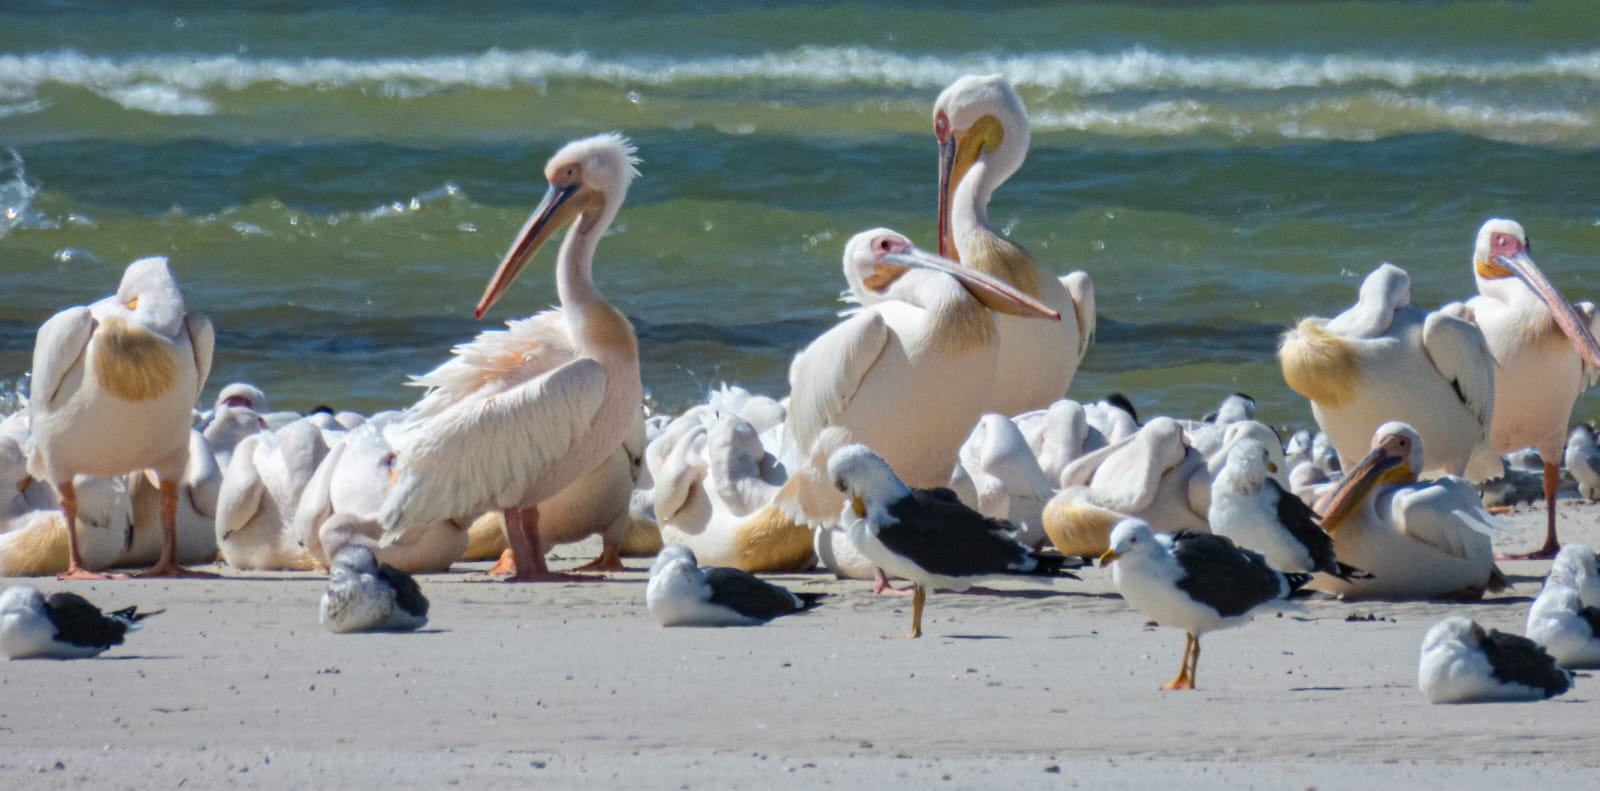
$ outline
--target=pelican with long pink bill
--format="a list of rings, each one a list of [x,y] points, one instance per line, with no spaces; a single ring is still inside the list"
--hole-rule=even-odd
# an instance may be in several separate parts
[[[556,278],[560,307],[507,323],[508,329],[488,331],[453,350],[454,357],[413,382],[430,388],[393,431],[395,481],[379,513],[384,545],[392,544],[411,529],[447,519],[471,518],[487,510],[503,510],[517,581],[595,579],[591,576],[552,573],[547,567],[538,527],[538,504],[594,468],[621,445],[632,426],[642,398],[637,339],[628,319],[603,299],[590,277],[595,248],[617,213],[637,172],[634,146],[619,134],[604,134],[566,144],[545,165],[549,191],[513,243],[475,310],[480,318],[506,291],[519,271],[560,228],[571,225],[556,259]]]
[[[845,245],[845,268],[860,271],[863,286],[881,296],[819,337],[797,355],[790,368],[791,398],[786,420],[786,461],[792,475],[776,495],[774,504],[798,523],[826,527],[836,524],[844,499],[825,469],[831,449],[818,445],[825,432],[836,439],[821,444],[864,443],[880,455],[904,482],[915,487],[946,486],[962,445],[982,411],[996,373],[998,334],[990,310],[1048,320],[1060,320],[1060,314],[1005,282],[919,249],[900,233],[881,228],[857,234]]]
[[[995,317],[1000,338],[997,368],[983,411],[1009,416],[1047,407],[1065,395],[1093,336],[1096,319],[1094,287],[1089,276],[1080,270],[1061,277],[1037,262],[1027,250],[989,227],[988,206],[992,193],[1019,169],[1027,154],[1030,140],[1029,120],[1023,102],[1011,84],[999,75],[965,75],[939,94],[932,113],[939,154],[938,253],[974,270],[996,277],[1047,305],[1067,319],[1056,323],[1035,322],[1004,315]]]
[[[1556,525],[1556,495],[1560,480],[1559,464],[1572,410],[1578,396],[1600,376],[1600,346],[1595,339],[1595,307],[1591,303],[1570,304],[1529,256],[1530,242],[1521,225],[1510,219],[1490,219],[1479,229],[1472,261],[1479,295],[1466,302],[1474,321],[1479,326],[1496,361],[1495,382],[1497,401],[1489,433],[1494,449],[1501,452],[1536,444],[1543,459],[1543,482],[1547,513],[1547,530],[1544,545],[1519,559],[1548,559],[1559,550]]]

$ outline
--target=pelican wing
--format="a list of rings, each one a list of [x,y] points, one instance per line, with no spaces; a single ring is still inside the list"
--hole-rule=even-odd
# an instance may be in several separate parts
[[[1600,337],[1600,314],[1597,314],[1596,307],[1592,302],[1577,302],[1575,306],[1588,323],[1591,332]],[[1600,370],[1589,365],[1585,359],[1583,366],[1583,380],[1586,387],[1593,387],[1600,379]]]
[[[189,313],[184,316],[185,326],[189,335],[197,374],[195,398],[198,400],[212,367],[215,338],[214,328],[210,320],[205,315],[197,313]]]
[[[590,427],[603,402],[606,377],[599,361],[581,357],[522,383],[482,397],[466,397],[448,405],[431,404],[428,412],[414,416],[393,439],[399,451],[396,481],[385,500],[378,518],[385,531],[382,544],[389,545],[411,527],[452,518],[469,518],[482,511],[519,506],[528,487],[567,454]]]
[[[838,418],[848,407],[889,341],[890,331],[882,316],[875,310],[865,310],[830,329],[797,354],[790,368],[791,401],[788,408],[788,441],[792,443],[797,461],[804,456],[824,429]]]
[[[703,442],[707,430],[697,420],[679,432],[670,427],[656,441],[661,444],[658,454],[651,454],[651,473],[655,483],[652,492],[657,521],[664,523],[670,521],[688,502],[694,485],[701,481],[706,467],[702,455],[694,452],[697,443]]]
[[[1088,274],[1080,270],[1059,278],[1071,298],[1074,314],[1079,330],[1079,346],[1077,350],[1077,357],[1082,358],[1091,342],[1096,328],[1096,307],[1094,286]]]
[[[262,439],[262,433],[248,437],[239,443],[235,450],[218,496],[216,528],[218,538],[225,541],[236,531],[242,529],[260,510],[266,488],[255,463],[254,454]]]
[[[38,331],[34,350],[29,401],[42,406],[53,404],[60,388],[68,373],[81,359],[96,325],[88,307],[75,307],[59,312],[46,321]]]
[[[1471,557],[1473,544],[1486,545],[1501,528],[1483,508],[1476,490],[1462,478],[1448,475],[1425,484],[1403,487],[1394,494],[1390,507],[1390,516],[1398,530],[1413,539],[1425,543],[1443,553],[1462,558]]]
[[[322,522],[333,514],[332,495],[332,479],[349,442],[348,438],[333,447],[317,466],[301,495],[296,508],[290,528],[292,535],[309,550],[318,543],[314,539]]]
[[[1458,397],[1482,426],[1488,426],[1491,419],[1494,395],[1494,358],[1477,326],[1452,314],[1445,309],[1428,314],[1424,324],[1422,337],[1424,352],[1438,373],[1451,384]]]

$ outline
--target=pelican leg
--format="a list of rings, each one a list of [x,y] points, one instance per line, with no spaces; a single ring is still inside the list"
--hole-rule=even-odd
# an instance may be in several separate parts
[[[164,577],[199,577],[212,578],[219,575],[210,573],[193,571],[178,565],[176,560],[177,546],[177,534],[176,521],[178,501],[178,481],[161,478],[159,482],[160,502],[160,518],[163,535],[163,541],[160,555],[156,565],[136,576],[141,578]]]
[[[513,574],[515,570],[514,554],[509,547],[504,550],[497,561],[486,573],[493,575],[500,575]]]
[[[1556,531],[1556,498],[1560,480],[1559,466],[1546,461],[1543,466],[1543,489],[1547,513],[1547,534],[1544,544],[1538,549],[1528,553],[1499,556],[1498,559],[1513,560],[1541,560],[1554,558],[1560,548]]]
[[[922,635],[921,620],[922,613],[926,598],[926,588],[920,584],[914,584],[913,589],[913,618],[911,632],[904,634],[886,636],[886,639],[913,639],[918,638]]]
[[[1192,633],[1186,632],[1186,638],[1185,647],[1178,675],[1161,688],[1165,690],[1178,690],[1193,689],[1192,664],[1198,660],[1198,640]]]
[[[913,595],[914,592],[912,588],[896,588],[891,585],[888,579],[885,571],[881,568],[874,568],[874,583],[872,592],[876,594]]]
[[[504,511],[507,539],[512,555],[513,570],[507,581],[518,582],[556,582],[593,581],[601,578],[590,575],[551,572],[546,563],[542,541],[538,531],[538,512],[537,507],[523,509],[512,508]]]
[[[76,514],[77,508],[74,488],[70,480],[58,485],[58,496],[60,507],[64,517],[68,536],[69,558],[69,568],[56,576],[60,580],[99,580],[110,579],[116,576],[87,570],[82,561],[76,529]]]
[[[615,542],[608,538],[603,542],[602,551],[594,560],[574,568],[574,571],[585,572],[619,572],[627,570],[622,563],[620,552],[620,540]]]

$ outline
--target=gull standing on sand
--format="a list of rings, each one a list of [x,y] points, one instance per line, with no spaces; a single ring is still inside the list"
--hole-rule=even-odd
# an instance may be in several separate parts
[[[1418,672],[1418,686],[1431,703],[1457,703],[1541,700],[1564,693],[1571,687],[1572,674],[1559,668],[1554,658],[1529,638],[1483,628],[1465,615],[1453,615],[1435,624],[1427,633],[1422,644]]]
[[[1500,590],[1506,583],[1493,561],[1492,536],[1498,529],[1493,517],[1484,510],[1477,491],[1462,478],[1448,475],[1429,481],[1418,481],[1417,471],[1425,458],[1421,439],[1410,425],[1393,421],[1381,425],[1371,440],[1372,451],[1353,468],[1321,505],[1322,525],[1332,538],[1338,557],[1370,573],[1372,577],[1343,579],[1320,574],[1312,586],[1348,598],[1480,598],[1486,590]]]
[[[1520,223],[1499,218],[1487,220],[1478,232],[1472,260],[1479,295],[1465,303],[1473,321],[1480,328],[1494,358],[1496,402],[1489,435],[1493,447],[1500,453],[1535,444],[1542,458],[1543,490],[1547,514],[1546,539],[1540,548],[1516,557],[1523,559],[1549,559],[1559,550],[1556,527],[1557,491],[1561,481],[1559,461],[1574,404],[1580,394],[1600,376],[1600,348],[1593,331],[1596,313],[1593,303],[1573,304],[1567,301],[1529,256],[1530,244]]]
[[[1180,672],[1163,690],[1194,689],[1201,637],[1206,633],[1247,623],[1253,610],[1285,600],[1312,579],[1310,574],[1281,572],[1272,568],[1260,554],[1240,548],[1224,536],[1182,531],[1172,534],[1154,532],[1146,522],[1126,518],[1111,531],[1111,547],[1100,556],[1101,566],[1110,565],[1114,584],[1130,606],[1164,626],[1183,628],[1187,636]]]
[[[796,594],[783,587],[763,580],[736,567],[700,567],[693,551],[682,545],[667,545],[661,550],[651,567],[646,592],[647,607],[663,626],[746,626],[759,625],[779,616],[802,612],[816,606],[825,594],[811,593]]]
[[[1298,497],[1280,487],[1270,475],[1270,452],[1254,439],[1245,439],[1227,450],[1226,462],[1213,480],[1208,520],[1213,533],[1228,537],[1241,547],[1261,553],[1273,568],[1288,572],[1324,572],[1343,580],[1372,576],[1336,560],[1333,541],[1319,523],[1317,515]]]
[[[900,233],[881,228],[856,234],[845,244],[844,265],[867,273],[862,283],[886,298],[868,305],[815,340],[796,356],[790,368],[791,395],[786,420],[789,478],[774,500],[776,505],[797,522],[812,525],[832,525],[844,502],[826,471],[827,455],[816,444],[829,427],[846,431],[848,441],[872,446],[911,485],[940,486],[947,484],[962,444],[979,417],[993,377],[998,338],[990,310],[1059,321],[1059,314],[1000,280],[920,250]]]
[[[93,657],[124,641],[125,632],[139,629],[141,620],[160,611],[139,613],[134,606],[107,614],[81,596],[68,592],[59,592],[46,597],[30,585],[12,585],[0,594],[0,654],[9,659],[46,658],[65,659]]]
[[[962,504],[950,489],[913,489],[901,481],[886,462],[864,445],[852,444],[834,452],[828,463],[828,474],[848,500],[838,520],[860,552],[885,571],[915,582],[911,632],[898,637],[921,637],[921,618],[928,587],[964,591],[981,578],[1006,575],[1078,577],[1063,569],[1064,557],[1034,553],[1016,540],[1017,528],[1006,521],[991,519]]]
[[[208,318],[185,312],[181,293],[165,257],[149,257],[134,262],[126,269],[116,294],[88,306],[68,308],[46,321],[38,331],[33,358],[30,404],[33,451],[29,461],[29,473],[54,483],[69,532],[69,566],[61,579],[105,579],[84,567],[74,526],[77,507],[72,475],[116,476],[148,468],[158,479],[163,540],[159,561],[142,576],[181,576],[192,574],[176,564],[179,485],[189,461],[192,412],[211,366],[215,333]]]
[[[1495,406],[1494,359],[1478,327],[1443,309],[1429,314],[1412,304],[1409,276],[1400,268],[1383,263],[1362,282],[1357,303],[1333,319],[1306,318],[1282,336],[1278,357],[1287,386],[1310,400],[1313,416],[1337,450],[1344,469],[1365,453],[1374,432],[1385,421],[1398,420],[1414,426],[1428,448],[1425,464],[1416,473],[1443,471],[1477,482],[1501,476],[1502,466],[1488,439],[1488,429]]]
[[[997,317],[1000,340],[996,373],[982,410],[1009,416],[1047,407],[1065,394],[1094,334],[1096,316],[1093,281],[1081,270],[1060,278],[1036,262],[1025,249],[994,232],[988,225],[988,204],[995,190],[1019,169],[1028,151],[1031,134],[1025,105],[1009,82],[999,75],[967,75],[950,84],[936,99],[932,117],[939,155],[938,253],[999,279],[1036,298],[1064,317],[1059,323],[1047,324]]]
[[[349,545],[339,550],[332,559],[329,582],[320,603],[320,620],[329,631],[336,633],[382,631],[412,631],[426,625],[429,603],[412,576],[390,565],[379,563],[371,548],[360,545]]]
[[[560,307],[507,323],[507,330],[487,331],[453,350],[454,357],[414,382],[430,388],[395,430],[396,481],[379,514],[388,544],[413,527],[498,509],[503,513],[517,581],[596,579],[592,576],[553,573],[548,569],[538,528],[538,503],[590,471],[624,442],[642,400],[637,340],[629,320],[602,298],[590,277],[595,248],[616,215],[637,172],[634,146],[619,134],[606,134],[567,143],[545,165],[549,190],[511,246],[475,310],[479,319],[502,296],[524,266],[560,227],[572,225],[561,245],[555,268]]]

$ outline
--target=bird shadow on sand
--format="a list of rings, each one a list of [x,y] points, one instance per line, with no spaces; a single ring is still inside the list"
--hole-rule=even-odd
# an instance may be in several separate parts
[[[121,654],[113,656],[104,656],[92,657],[98,661],[120,661],[143,660],[174,660],[181,657],[166,655]]]
[[[1006,635],[965,634],[964,634],[946,634],[937,636],[941,639],[964,640],[1002,640],[1011,639],[1011,637]]]
[[[1117,599],[1121,598],[1119,594],[1090,593],[1077,591],[1046,589],[1029,589],[1000,590],[994,589],[975,590],[952,595],[967,595],[1011,599],[1041,600],[1062,597],[1099,598],[1106,598]]]

